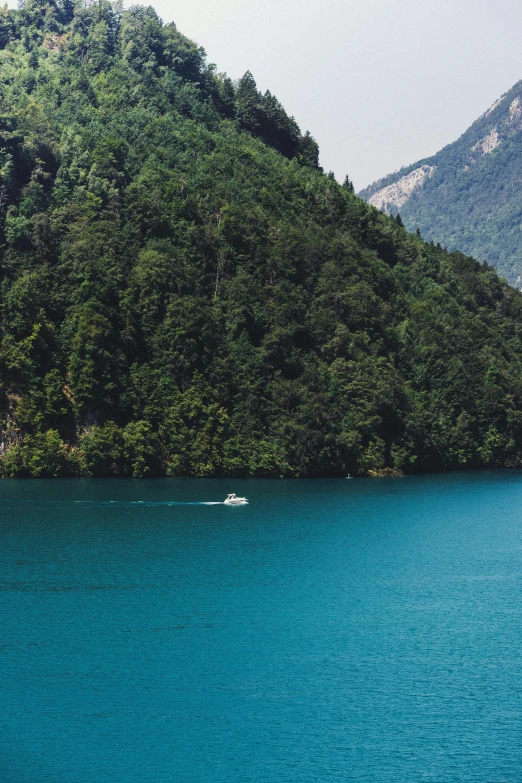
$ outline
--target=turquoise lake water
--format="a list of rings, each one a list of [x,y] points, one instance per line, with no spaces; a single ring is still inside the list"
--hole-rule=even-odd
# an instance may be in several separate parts
[[[400,783],[434,782],[521,783],[522,772],[522,473],[502,472],[385,480],[251,481],[228,480],[88,481],[0,481],[0,783],[302,783],[321,782]],[[250,505],[237,508],[196,503],[222,500],[229,491],[249,495]]]

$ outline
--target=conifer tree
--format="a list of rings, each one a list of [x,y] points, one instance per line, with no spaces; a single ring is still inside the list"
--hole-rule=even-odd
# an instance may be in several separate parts
[[[235,86],[206,63],[203,50],[149,9],[96,0],[75,0],[57,6],[47,0],[27,0],[26,11],[0,11],[0,70],[4,84],[0,126],[0,476],[133,475],[329,476],[374,471],[422,471],[484,466],[522,467],[522,296],[499,279],[491,268],[459,253],[449,253],[403,229],[401,216],[389,217],[354,196],[348,176],[342,185],[319,168],[319,147],[268,90],[262,97],[250,72]]]

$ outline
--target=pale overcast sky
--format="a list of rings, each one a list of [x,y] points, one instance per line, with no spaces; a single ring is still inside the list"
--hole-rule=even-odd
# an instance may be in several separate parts
[[[209,60],[235,79],[251,69],[260,90],[270,89],[304,130],[309,129],[321,146],[321,164],[342,180],[347,172],[359,189],[390,172],[435,152],[458,137],[482,112],[522,77],[521,46],[522,0],[321,0],[175,0],[154,0],[152,4],[164,21],[175,21],[181,31],[206,49]]]

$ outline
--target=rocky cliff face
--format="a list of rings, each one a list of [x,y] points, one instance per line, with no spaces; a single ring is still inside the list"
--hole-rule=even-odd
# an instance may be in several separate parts
[[[392,213],[401,209],[415,191],[421,188],[427,178],[431,177],[436,168],[435,166],[424,165],[402,177],[396,182],[381,189],[371,196],[367,201],[380,210],[388,213]]]
[[[432,157],[418,162],[374,183],[359,194],[379,210],[393,214],[399,211],[407,227],[411,229],[419,228],[425,238],[444,244],[450,249],[460,249],[494,265],[511,283],[519,285],[522,278],[522,83],[521,81],[500,98],[457,140]]]

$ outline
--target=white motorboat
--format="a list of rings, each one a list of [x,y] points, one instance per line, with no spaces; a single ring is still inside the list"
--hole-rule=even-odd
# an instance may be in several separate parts
[[[247,498],[243,497],[239,497],[234,493],[229,493],[223,504],[236,506],[237,505],[243,505],[248,504]]]

